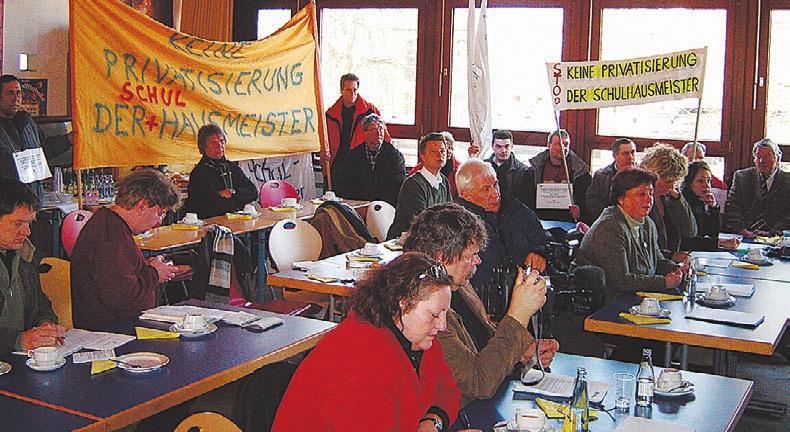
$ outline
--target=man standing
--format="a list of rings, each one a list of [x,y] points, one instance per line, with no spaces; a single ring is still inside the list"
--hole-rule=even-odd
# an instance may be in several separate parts
[[[516,363],[531,364],[537,347],[534,338],[527,329],[530,318],[545,303],[546,282],[533,271],[530,275],[520,274],[515,285],[507,312],[501,321],[496,325],[490,321],[482,301],[469,282],[480,261],[479,250],[486,247],[486,228],[478,217],[456,204],[446,203],[430,207],[416,217],[410,227],[404,242],[404,251],[422,252],[442,263],[453,281],[451,307],[447,314],[447,329],[438,335],[446,360],[462,394],[461,407],[477,399],[487,399],[493,397],[498,387],[512,371]],[[555,339],[540,340],[540,358],[543,365],[548,366],[559,347]]]
[[[534,185],[530,193],[534,193],[534,199],[530,197],[530,205],[542,220],[579,221],[589,221],[584,201],[587,189],[592,180],[589,167],[580,157],[570,150],[570,138],[568,132],[563,130],[550,133],[547,142],[547,149],[529,160],[534,171]],[[565,158],[573,192],[573,204],[568,210],[562,209],[537,208],[537,188],[542,183],[567,183],[565,168],[563,162],[563,157]]]
[[[359,77],[349,72],[340,78],[340,85],[341,95],[338,99],[326,112],[326,121],[330,154],[331,173],[333,178],[342,175],[347,154],[364,141],[360,127],[362,119],[368,115],[374,113],[380,115],[378,108],[361,97],[358,92],[360,81]],[[385,131],[385,140],[390,141],[390,136]],[[322,164],[326,170],[326,160],[322,160]]]
[[[377,114],[370,114],[363,119],[361,127],[365,141],[363,145],[358,146],[349,152],[345,164],[345,168],[334,180],[334,188],[337,195],[345,198],[371,201],[376,200],[383,200],[396,207],[398,194],[406,175],[404,157],[389,141],[385,140],[386,124]]]
[[[586,193],[586,203],[589,214],[590,221],[594,222],[606,207],[610,206],[609,196],[611,181],[614,176],[617,172],[636,165],[635,159],[636,147],[635,143],[629,138],[617,138],[612,145],[612,152],[614,159],[613,163],[596,171],[592,179],[592,182]]]
[[[491,163],[496,173],[499,184],[500,190],[502,196],[520,196],[528,186],[524,184],[526,173],[528,169],[524,163],[518,160],[513,152],[513,137],[511,132],[507,130],[498,130],[493,132],[493,140],[492,147],[494,152],[487,161]]]
[[[160,257],[144,258],[132,237],[159,225],[166,213],[179,204],[179,196],[172,183],[159,172],[149,169],[142,169],[129,174],[120,181],[115,204],[108,208],[100,208],[84,226],[74,246],[71,258],[71,283],[73,318],[75,327],[93,330],[108,322],[137,316],[144,310],[155,306],[157,287],[174,276],[178,268],[164,262]]]
[[[419,157],[423,164],[423,168],[418,172],[410,176],[404,181],[399,193],[394,219],[387,234],[388,239],[398,237],[402,232],[407,230],[413,217],[426,208],[433,205],[452,201],[448,179],[440,171],[445,164],[447,155],[444,134],[437,132],[432,132],[422,137],[418,144],[418,151]]]
[[[51,303],[41,289],[38,269],[40,258],[27,238],[30,233],[30,224],[35,218],[39,204],[39,200],[31,188],[14,179],[0,178],[0,258],[4,264],[0,266],[0,355],[13,351],[24,351],[43,346],[54,346],[66,335],[63,327],[57,324],[58,320],[52,309]]]
[[[7,178],[19,179],[13,154],[22,151],[40,147],[41,137],[39,130],[31,115],[25,111],[21,111],[22,93],[21,86],[18,78],[12,75],[1,75],[0,80],[0,177]],[[40,198],[43,192],[40,181],[35,181],[30,186]]]
[[[258,192],[255,186],[236,164],[229,162],[225,157],[226,136],[220,127],[214,124],[201,126],[198,133],[198,149],[203,156],[191,173],[188,189],[188,197],[185,204],[185,211],[197,213],[199,218],[207,218],[243,209],[245,205],[258,199]]]
[[[477,272],[471,279],[472,285],[478,289],[491,284],[495,269],[504,267],[526,266],[543,273],[546,268],[546,251],[547,235],[534,212],[519,201],[512,198],[500,196],[496,174],[489,163],[477,159],[469,159],[458,168],[457,183],[459,191],[459,204],[480,218],[485,223],[488,239],[487,245],[481,254],[482,261]]]
[[[778,164],[782,156],[779,146],[769,139],[763,139],[753,144],[754,167],[739,170],[735,173],[732,186],[726,202],[725,213],[725,230],[740,234],[749,239],[758,236],[781,235],[783,230],[790,229],[790,174],[779,169]]]

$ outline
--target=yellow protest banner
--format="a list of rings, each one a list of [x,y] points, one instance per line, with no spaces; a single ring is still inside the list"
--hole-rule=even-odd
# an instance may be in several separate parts
[[[195,163],[201,158],[196,145],[197,130],[203,125],[215,122],[227,135],[226,156],[233,160],[279,156],[320,150],[319,136],[324,137],[324,119],[320,96],[315,10],[315,4],[310,2],[284,26],[268,38],[251,42],[220,42],[207,40],[174,31],[118,1],[98,0],[70,0],[71,75],[73,123],[76,133],[74,166],[78,168],[189,163]]]
[[[702,96],[706,54],[707,48],[701,48],[653,56],[632,59],[609,61],[569,62],[546,63],[552,101],[556,110],[582,109],[641,104]]]

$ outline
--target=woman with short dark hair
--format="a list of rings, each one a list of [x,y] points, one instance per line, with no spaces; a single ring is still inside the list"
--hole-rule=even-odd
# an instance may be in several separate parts
[[[682,272],[678,265],[664,258],[658,246],[656,226],[652,219],[648,217],[653,205],[654,189],[658,176],[652,172],[641,168],[634,167],[618,172],[612,180],[610,198],[613,205],[606,208],[584,237],[574,259],[574,266],[593,265],[603,269],[606,277],[607,301],[620,294],[641,291],[662,291],[677,287],[682,279]]]
[[[688,172],[681,185],[681,192],[686,200],[694,215],[698,229],[697,237],[683,237],[681,244],[682,250],[692,250],[715,251],[720,248],[731,249],[737,248],[739,241],[735,239],[718,239],[720,227],[720,205],[711,191],[713,178],[711,169],[705,161],[696,161],[689,165]]]
[[[435,339],[438,332],[445,330],[447,312],[450,306],[450,279],[442,265],[420,253],[406,253],[387,264],[371,271],[356,285],[357,292],[352,299],[353,313],[322,340],[300,365],[286,392],[275,419],[273,431],[311,430],[316,431],[384,430],[393,431],[416,431],[437,425],[448,427],[454,420],[458,410],[460,393],[445,362],[442,350]]]

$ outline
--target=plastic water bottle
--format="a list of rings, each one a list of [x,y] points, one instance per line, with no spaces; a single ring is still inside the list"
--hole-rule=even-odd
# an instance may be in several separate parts
[[[574,426],[573,431],[578,432],[585,432],[589,430],[589,407],[588,392],[587,373],[585,368],[579,366],[574,383],[573,398],[571,404],[572,418],[574,422]]]
[[[652,350],[644,347],[642,357],[636,378],[636,405],[643,407],[651,406],[653,401],[654,393],[655,376],[652,361]]]

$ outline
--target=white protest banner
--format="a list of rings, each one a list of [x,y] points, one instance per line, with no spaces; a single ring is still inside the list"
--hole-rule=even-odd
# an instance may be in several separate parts
[[[559,62],[547,63],[547,71],[554,110],[586,109],[640,104],[688,98],[700,98],[702,94],[707,48],[700,48],[660,55],[623,60],[576,62]]]
[[[312,156],[309,152],[288,156],[256,159],[240,161],[239,166],[247,177],[254,183],[259,191],[262,184],[270,180],[286,180],[296,188],[299,192],[301,199],[311,199],[316,197],[315,176],[312,164]]]

